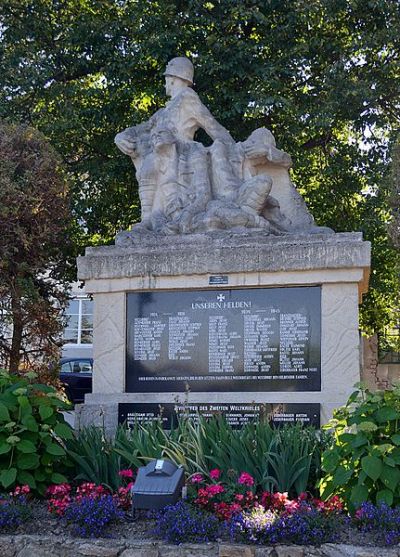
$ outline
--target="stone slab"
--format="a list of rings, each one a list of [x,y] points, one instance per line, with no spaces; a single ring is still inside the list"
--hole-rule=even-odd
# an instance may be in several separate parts
[[[217,234],[210,233],[206,234],[174,237],[160,237],[155,240],[144,241],[132,247],[107,246],[86,248],[86,256],[78,257],[78,279],[88,281],[133,277],[239,273],[294,271],[304,271],[316,269],[348,269],[361,268],[364,272],[364,284],[367,280],[370,258],[370,242],[363,242],[361,233],[343,233],[328,235],[287,236],[277,237],[268,236],[258,233],[242,235],[224,232]]]

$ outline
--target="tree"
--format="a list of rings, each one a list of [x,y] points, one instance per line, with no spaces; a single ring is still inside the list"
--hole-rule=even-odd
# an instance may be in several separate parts
[[[0,122],[0,316],[0,366],[15,372],[22,366],[32,369],[39,368],[57,357],[60,344],[60,336],[63,326],[61,311],[66,301],[66,289],[63,278],[66,268],[65,247],[68,243],[67,232],[70,220],[67,186],[65,177],[61,169],[59,157],[41,134],[28,126],[20,126]]]
[[[390,218],[389,191],[385,181],[391,144],[399,124],[400,3],[392,0],[242,0],[209,0],[156,0],[151,2],[80,0],[3,0],[0,10],[1,49],[0,54],[0,115],[21,119],[37,126],[63,156],[72,180],[73,211],[82,226],[76,242],[80,245],[111,242],[117,231],[126,228],[139,218],[137,189],[129,159],[113,148],[113,136],[124,128],[148,118],[164,102],[162,76],[166,62],[175,55],[187,54],[196,63],[195,86],[205,104],[237,140],[243,140],[255,127],[266,126],[275,134],[279,146],[291,154],[294,160],[293,178],[319,224],[331,226],[337,231],[361,230],[373,243],[373,265],[370,291],[363,304],[362,327],[369,332],[383,328],[389,321],[399,280],[395,270],[397,254],[388,240],[387,227]]]
[[[390,205],[392,210],[393,218],[389,230],[389,235],[394,246],[398,249],[400,249],[400,142],[393,147],[393,154],[391,178],[391,190]]]

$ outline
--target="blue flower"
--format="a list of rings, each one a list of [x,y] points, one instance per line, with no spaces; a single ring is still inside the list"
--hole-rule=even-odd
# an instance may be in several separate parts
[[[215,516],[193,507],[180,500],[177,504],[168,506],[164,509],[156,514],[156,526],[153,532],[156,536],[161,538],[168,542],[177,544],[185,542],[204,543],[216,540],[220,534],[221,528],[219,521]]]
[[[124,517],[124,513],[119,510],[116,503],[111,495],[104,496],[95,498],[91,497],[83,497],[80,501],[76,501],[68,506],[64,516],[65,520],[69,523],[73,525],[73,533],[81,537],[104,537],[107,526],[116,521],[120,520]]]

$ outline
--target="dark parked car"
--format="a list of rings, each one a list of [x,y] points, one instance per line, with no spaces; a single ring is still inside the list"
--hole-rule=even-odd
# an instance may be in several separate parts
[[[62,382],[66,384],[65,390],[70,401],[74,403],[80,403],[84,401],[84,394],[92,392],[92,382],[93,358],[62,358],[60,363],[61,367],[60,372],[60,378]]]

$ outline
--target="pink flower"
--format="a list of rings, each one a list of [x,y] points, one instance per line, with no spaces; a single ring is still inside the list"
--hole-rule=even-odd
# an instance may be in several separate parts
[[[216,469],[211,470],[209,474],[210,478],[213,480],[219,480],[219,479],[221,475],[221,471],[219,469],[215,468]]]
[[[23,495],[27,495],[30,493],[30,489],[29,485],[25,485],[27,484],[20,486],[16,486],[15,490],[14,491],[9,493],[9,495],[13,497],[17,497]]]
[[[129,478],[133,478],[133,471],[130,469],[119,470],[119,476],[122,477]]]
[[[203,475],[200,473],[195,473],[190,479],[191,484],[200,483],[204,481]]]
[[[252,486],[254,485],[254,481],[253,477],[249,474],[245,472],[242,472],[238,479],[238,483],[242,485]]]
[[[46,492],[46,496],[48,497],[52,495],[58,496],[58,497],[62,496],[67,495],[70,493],[71,489],[71,485],[67,483],[62,483],[60,484],[54,484],[49,486]]]
[[[211,485],[206,488],[207,492],[210,496],[214,496],[225,491],[223,486],[219,484],[213,484],[215,485]]]

